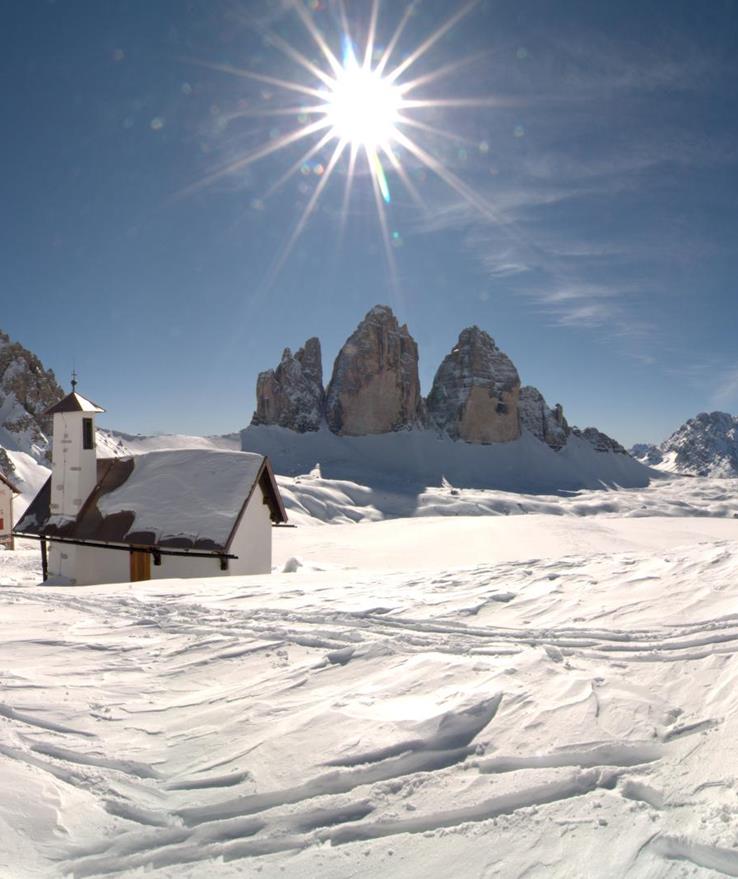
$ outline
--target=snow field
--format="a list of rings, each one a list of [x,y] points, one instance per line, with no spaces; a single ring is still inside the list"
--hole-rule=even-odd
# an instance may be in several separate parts
[[[647,877],[738,875],[738,612],[738,520],[538,516],[424,519],[278,531],[274,560],[284,568],[297,547],[304,557],[291,574],[196,581],[165,581],[74,589],[30,588],[32,551],[0,554],[0,790],[0,876],[134,876],[443,877],[620,876]],[[401,536],[396,549],[387,550],[389,528]]]
[[[685,477],[677,476],[654,478],[648,487],[583,490],[553,494],[529,494],[491,489],[467,489],[454,487],[446,481],[440,485],[414,490],[400,483],[394,490],[312,475],[302,475],[294,477],[278,476],[277,480],[292,524],[311,525],[321,522],[333,524],[371,521],[410,516],[510,516],[541,514],[550,516],[681,517],[699,517],[738,518],[738,479]]]

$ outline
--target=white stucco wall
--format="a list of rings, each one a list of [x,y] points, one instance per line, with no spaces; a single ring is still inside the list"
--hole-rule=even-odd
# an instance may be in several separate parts
[[[0,542],[7,543],[10,541],[13,523],[12,518],[12,502],[13,494],[9,487],[0,481]]]
[[[269,511],[260,486],[256,486],[236,532],[230,551],[238,559],[230,559],[228,571],[221,571],[218,557],[210,558],[162,555],[159,567],[151,559],[151,579],[216,577],[240,574],[262,574],[271,572],[272,540],[272,528]],[[73,580],[79,585],[125,582],[130,582],[130,555],[128,551],[110,548],[80,546],[51,542],[49,546],[49,576],[59,575]]]
[[[269,508],[264,501],[264,495],[261,487],[257,484],[231,544],[231,553],[238,556],[238,560],[230,560],[230,574],[262,574],[271,572],[272,556],[272,527]]]
[[[94,447],[95,433],[94,413],[86,412],[66,412],[53,414],[52,466],[52,479],[50,505],[52,515],[76,516],[97,483],[96,451]],[[83,421],[86,417],[93,420],[93,449],[83,449]]]
[[[76,579],[77,569],[77,548],[75,545],[47,542],[48,556],[48,574],[49,578],[60,577],[72,580]]]
[[[130,552],[123,550],[78,546],[75,564],[76,575],[73,577],[78,585],[87,585],[103,583],[128,582],[130,578]]]
[[[200,577],[214,577],[229,573],[220,570],[220,560],[216,558],[203,558],[195,557],[189,558],[182,556],[162,556],[162,562],[160,566],[155,566],[152,558],[151,571],[151,579],[185,578]]]

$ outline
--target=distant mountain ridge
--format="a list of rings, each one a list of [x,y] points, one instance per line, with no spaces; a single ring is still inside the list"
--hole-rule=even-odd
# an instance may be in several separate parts
[[[702,412],[679,427],[672,435],[659,445],[639,444],[632,447],[631,453],[635,458],[648,466],[665,471],[697,476],[720,477],[738,477],[738,417],[725,412],[715,411],[710,413]]]
[[[518,439],[525,429],[558,452],[577,428],[570,428],[558,403],[552,410],[536,387],[522,387],[517,368],[490,335],[475,325],[462,330],[455,346],[438,367],[429,396],[422,398],[418,373],[418,348],[406,325],[400,326],[390,307],[377,304],[366,315],[337,354],[328,388],[323,387],[320,340],[311,337],[295,355],[287,347],[278,366],[260,373],[257,380],[257,405],[250,426],[278,426],[303,434],[326,427],[338,436],[367,436],[416,429],[429,429],[469,443],[486,445]],[[599,450],[627,454],[621,445],[592,427],[577,433]]]
[[[462,330],[455,346],[438,367],[429,396],[422,397],[418,373],[418,348],[406,325],[400,325],[389,306],[376,305],[366,315],[338,352],[327,388],[323,385],[320,341],[311,337],[295,355],[287,347],[277,367],[260,373],[257,380],[257,405],[250,425],[242,433],[242,449],[271,455],[277,472],[294,475],[311,468],[310,456],[319,456],[326,475],[344,479],[389,479],[392,471],[400,479],[438,480],[455,475],[464,485],[535,489],[544,484],[548,490],[597,487],[603,484],[647,484],[650,472],[632,459],[620,444],[592,426],[582,430],[569,426],[560,403],[551,408],[536,387],[522,386],[517,368],[489,334],[475,325]],[[624,466],[605,464],[606,458],[619,458]],[[484,447],[464,452],[464,447]]]

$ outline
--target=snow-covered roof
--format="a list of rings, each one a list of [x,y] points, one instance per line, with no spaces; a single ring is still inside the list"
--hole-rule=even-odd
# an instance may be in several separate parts
[[[102,407],[73,391],[56,404],[47,409],[44,415],[48,416],[59,413],[70,412],[100,413],[105,411]]]
[[[182,449],[151,452],[131,458],[98,460],[97,485],[75,519],[62,520],[50,514],[50,479],[36,497],[16,528],[16,532],[92,542],[121,543],[130,545],[172,547],[218,553],[228,550],[243,510],[257,485],[261,486],[274,523],[284,522],[287,518],[268,459],[260,454],[203,449]]]

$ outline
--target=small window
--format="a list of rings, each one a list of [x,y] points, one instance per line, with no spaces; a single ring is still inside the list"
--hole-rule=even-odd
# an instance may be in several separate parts
[[[83,450],[94,449],[94,443],[93,418],[83,418],[82,428],[83,426]]]

